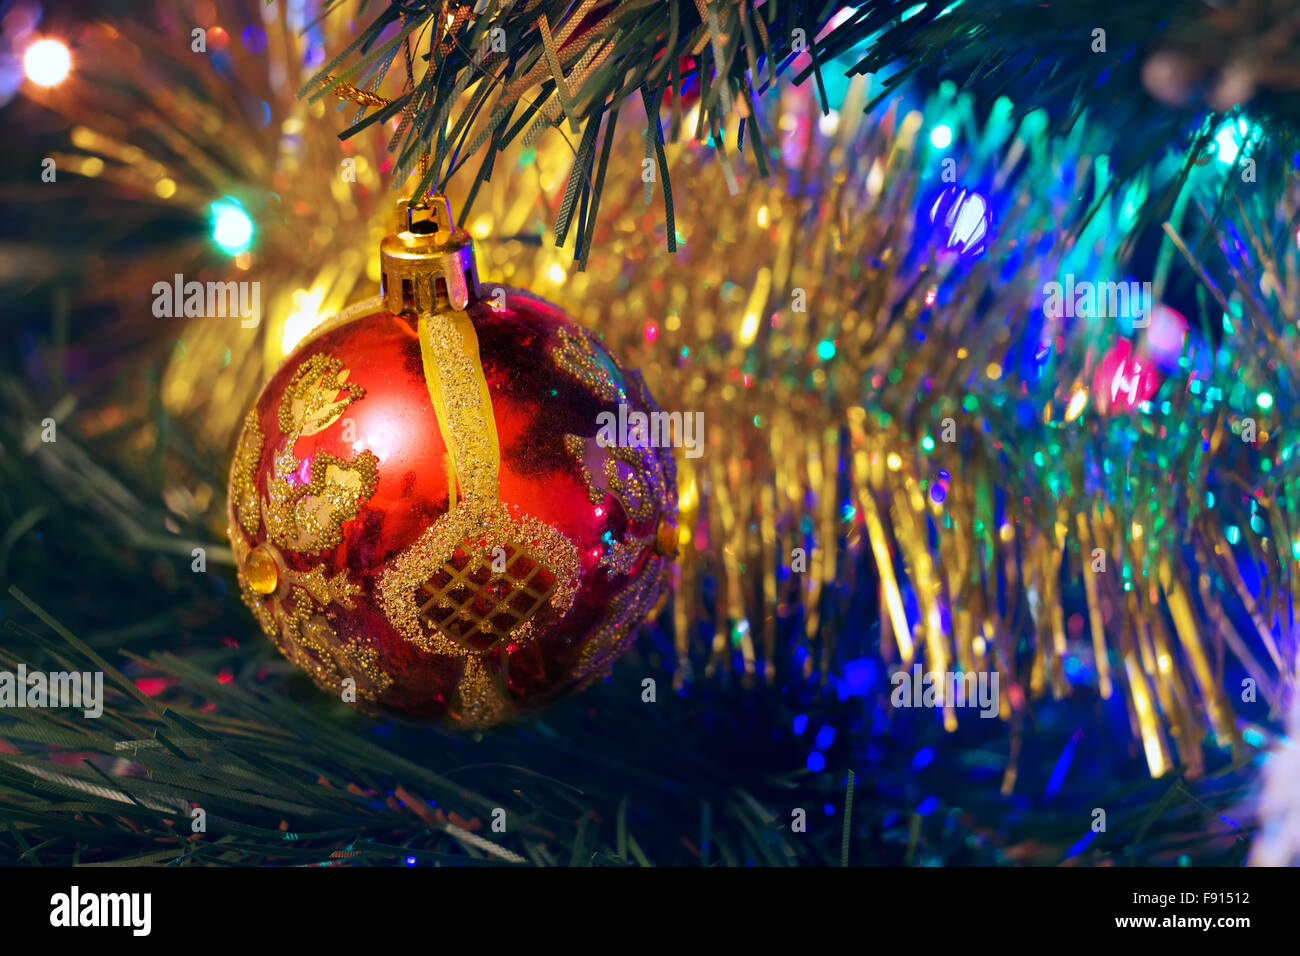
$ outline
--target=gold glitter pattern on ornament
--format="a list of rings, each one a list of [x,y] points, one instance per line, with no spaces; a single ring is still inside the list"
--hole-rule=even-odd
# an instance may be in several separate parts
[[[586,460],[588,445],[588,440],[574,434],[565,434],[564,439],[564,444],[566,451],[578,464],[586,486],[588,499],[592,505],[599,505],[604,499],[606,491],[594,481]]]
[[[349,373],[340,359],[319,353],[306,360],[294,373],[282,396],[278,419],[281,431],[296,438],[309,436],[322,431],[338,420],[351,403],[364,397],[364,387],[345,381]],[[338,393],[348,392],[346,398],[338,399]]]
[[[368,450],[350,462],[328,453],[317,454],[310,462],[310,479],[305,483],[299,483],[302,464],[294,457],[291,443],[290,449],[276,456],[268,488],[269,496],[263,502],[268,534],[277,544],[303,553],[314,554],[337,546],[342,541],[342,524],[357,516],[377,485],[377,458]]]
[[[357,697],[364,700],[375,700],[392,686],[394,679],[379,667],[379,651],[361,639],[342,643],[323,615],[313,614],[300,629],[299,640],[304,648],[309,648],[322,657],[332,661],[333,671],[328,680],[317,680],[318,684],[328,691],[337,692],[343,690],[343,680],[354,680]]]
[[[663,505],[666,513],[669,509],[676,514],[676,493],[677,485],[675,457],[670,449],[662,449],[662,454],[650,454],[643,459],[644,466],[649,469],[653,486]],[[663,412],[649,391],[640,372],[633,369],[628,375],[628,385],[634,399],[646,408],[650,415]]]
[[[274,457],[266,495],[262,500],[262,511],[271,541],[301,553],[314,554],[337,546],[342,540],[342,523],[355,518],[376,487],[378,458],[368,450],[350,461],[328,453],[317,453],[306,466],[309,474],[303,475],[304,465],[294,454],[298,438],[315,434],[336,423],[349,405],[365,395],[363,387],[345,381],[349,373],[340,360],[323,354],[312,355],[295,372],[284,391],[278,413],[279,426],[288,437],[287,445]]]
[[[672,458],[670,452],[641,445],[600,447],[595,438],[566,435],[564,439],[566,451],[578,464],[587,488],[588,500],[597,506],[609,492],[619,500],[630,520],[646,521],[661,513],[669,500],[667,473],[671,472]]]
[[[499,723],[506,718],[514,708],[505,682],[500,675],[492,671],[479,659],[471,657],[466,660],[464,669],[456,689],[456,698],[451,709],[453,714],[465,729],[477,729],[489,727]]]
[[[303,589],[295,589],[290,600],[278,603],[286,609],[281,619],[282,632],[273,638],[286,658],[309,675],[318,686],[331,693],[342,692],[346,678],[354,681],[357,698],[365,700],[375,700],[392,685],[393,679],[378,666],[378,650],[361,641],[343,642]]]
[[[285,580],[306,590],[315,601],[322,606],[337,603],[347,608],[354,607],[354,598],[364,593],[362,588],[348,580],[346,572],[341,572],[332,578],[327,575],[323,567],[318,566],[307,572],[298,572],[286,571]]]
[[[279,569],[280,587],[270,595],[259,594],[251,586],[244,570],[253,551],[243,536],[231,528],[231,539],[238,567],[242,598],[257,618],[263,630],[287,659],[309,674],[319,687],[333,693],[341,692],[345,678],[354,680],[358,699],[375,700],[392,685],[393,679],[379,667],[379,652],[362,640],[345,643],[337,635],[322,612],[328,604],[338,602],[349,608],[362,589],[348,581],[344,572],[330,578],[320,566],[307,572],[289,571],[267,545],[259,545],[256,551],[265,553]]]
[[[599,567],[606,568],[615,574],[627,574],[631,572],[637,560],[647,546],[653,544],[654,539],[650,537],[642,537],[632,536],[615,543],[601,559],[599,563]]]
[[[659,513],[667,498],[663,476],[656,462],[658,456],[654,449],[642,446],[614,446],[607,449],[608,454],[604,467],[604,475],[610,490],[618,499],[631,520],[639,521],[649,520]]]
[[[479,357],[477,336],[469,316],[463,312],[421,314],[419,321],[419,332],[425,380],[450,462],[450,472],[458,483],[463,497],[470,502],[495,501],[498,495],[499,445],[491,399]],[[449,500],[455,501],[455,488],[449,488]]]
[[[561,613],[571,606],[578,584],[580,565],[577,549],[560,531],[532,517],[512,514],[507,505],[497,502],[481,506],[463,505],[443,515],[383,573],[379,587],[379,602],[393,627],[423,651],[463,658],[479,654],[508,639],[517,645],[531,636],[531,619],[546,605]]]
[[[605,402],[622,402],[627,400],[626,392],[617,379],[617,368],[610,359],[597,349],[598,341],[593,334],[580,326],[574,329],[562,328],[557,333],[558,345],[552,349],[552,356],[557,366],[569,375],[588,387]]]
[[[637,627],[653,609],[660,594],[667,586],[667,561],[656,557],[646,562],[640,574],[617,592],[608,605],[607,614],[597,630],[583,646],[576,659],[573,670],[575,675],[585,675],[580,687],[586,687],[609,669],[635,639]]]
[[[519,626],[527,623],[556,590],[556,579],[544,566],[510,545],[498,546],[487,563],[463,544],[456,548],[452,556],[420,586],[420,621],[473,650],[486,651],[509,636]]]
[[[264,444],[264,436],[259,426],[256,408],[247,414],[237,443],[231,475],[231,499],[240,525],[248,534],[256,534],[260,529],[260,506],[256,483],[256,474]]]

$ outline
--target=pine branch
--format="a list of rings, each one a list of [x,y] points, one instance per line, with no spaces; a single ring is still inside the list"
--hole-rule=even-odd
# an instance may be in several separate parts
[[[791,71],[795,84],[814,78],[824,113],[831,109],[823,73],[836,58],[857,57],[847,73],[879,73],[883,88],[867,111],[913,82],[931,85],[948,78],[980,92],[988,103],[1010,95],[1018,113],[1045,108],[1049,133],[1065,134],[1085,115],[1110,129],[1110,164],[1120,186],[1148,172],[1173,148],[1191,158],[1205,147],[1222,111],[1248,101],[1253,121],[1269,136],[1300,129],[1300,33],[1286,0],[1172,6],[1163,0],[1126,3],[1120,12],[1108,2],[1043,3],[1038,0],[872,0],[850,9],[834,2],[678,0],[552,0],[454,4],[444,0],[393,0],[301,90],[315,99],[332,92],[358,102],[365,114],[344,136],[402,112],[406,117],[390,145],[401,173],[409,172],[422,155],[433,160],[419,187],[444,190],[465,165],[477,166],[464,212],[493,173],[492,157],[520,137],[529,146],[547,129],[561,129],[575,156],[574,177],[556,221],[557,242],[574,230],[581,241],[592,234],[601,186],[593,178],[600,124],[638,91],[651,109],[667,102],[673,116],[668,141],[679,139],[684,92],[699,90],[699,118],[691,134],[699,140],[737,119],[750,133],[760,177],[766,172],[763,142],[753,126],[757,98],[775,89],[778,76]],[[381,105],[373,88],[404,53],[408,38],[417,45],[420,80],[414,91]],[[1140,214],[1144,223],[1156,222],[1172,200],[1173,191],[1153,192]],[[661,172],[666,224],[672,219],[671,188],[663,161],[652,154]],[[656,116],[648,120],[648,134],[656,148],[663,139]],[[334,15],[342,0],[333,0],[323,15]],[[669,223],[665,231],[671,250],[674,232]]]

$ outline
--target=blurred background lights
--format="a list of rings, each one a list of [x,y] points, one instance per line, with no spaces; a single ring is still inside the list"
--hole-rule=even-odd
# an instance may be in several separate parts
[[[956,252],[960,257],[976,257],[984,251],[992,227],[992,211],[986,198],[977,192],[953,185],[945,188],[929,209],[929,220],[938,227],[943,249]]]
[[[282,334],[281,350],[286,356],[326,317],[320,313],[327,289],[323,284],[319,283],[311,289],[299,289],[294,291],[291,298],[292,310],[285,322]]]
[[[247,250],[251,244],[253,236],[253,223],[246,213],[236,201],[227,199],[212,203],[210,209],[213,241],[227,254],[236,255]]]
[[[37,41],[28,46],[24,55],[24,71],[29,81],[46,88],[57,86],[65,80],[71,70],[71,59],[68,47],[56,39],[45,38]]]
[[[1182,356],[1189,326],[1188,320],[1179,312],[1162,303],[1155,306],[1148,317],[1148,324],[1144,334],[1144,340],[1148,350],[1157,364],[1169,371],[1175,371],[1179,366],[1179,361]]]
[[[1071,422],[1078,418],[1083,411],[1087,403],[1088,393],[1084,387],[1079,386],[1075,391],[1070,400],[1065,413],[1066,422]]]
[[[1215,136],[1217,147],[1217,159],[1224,164],[1231,165],[1236,163],[1241,145],[1256,139],[1259,131],[1250,127],[1244,118],[1238,118],[1235,123],[1230,120],[1223,125]]]
[[[935,148],[942,149],[946,148],[952,143],[952,132],[950,127],[944,124],[941,124],[934,127],[930,134],[930,141]]]

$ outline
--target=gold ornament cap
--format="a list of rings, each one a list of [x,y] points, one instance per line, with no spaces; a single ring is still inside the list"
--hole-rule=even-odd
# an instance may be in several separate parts
[[[420,199],[402,198],[398,203],[399,231],[385,237],[380,244],[381,274],[381,294],[386,308],[393,313],[411,312],[424,313],[465,310],[478,296],[478,276],[472,241],[466,232],[455,227],[448,198],[436,194]]]

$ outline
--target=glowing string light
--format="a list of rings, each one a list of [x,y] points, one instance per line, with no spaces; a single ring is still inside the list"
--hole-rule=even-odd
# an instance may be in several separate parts
[[[1065,413],[1065,418],[1067,422],[1071,422],[1077,419],[1084,409],[1087,404],[1088,396],[1086,389],[1081,386],[1074,393],[1070,400]]]
[[[210,207],[213,240],[226,253],[233,256],[246,251],[251,245],[254,232],[253,223],[247,214],[238,203],[232,200],[223,200],[212,203]]]
[[[24,56],[24,73],[30,81],[40,86],[48,88],[56,86],[63,82],[70,73],[71,65],[71,58],[68,48],[59,40],[47,38],[33,42],[26,50]]]

